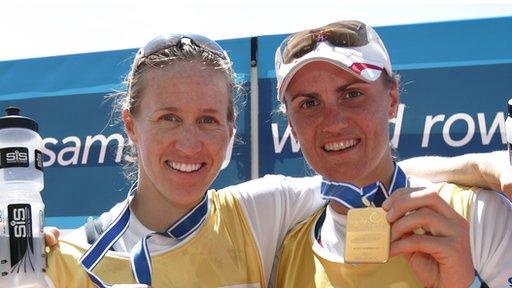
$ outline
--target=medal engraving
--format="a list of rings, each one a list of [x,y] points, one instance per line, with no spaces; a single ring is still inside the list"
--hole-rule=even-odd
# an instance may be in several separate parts
[[[390,226],[386,219],[386,212],[381,208],[357,208],[348,210],[345,249],[345,263],[383,263],[387,262],[389,257],[390,237]]]

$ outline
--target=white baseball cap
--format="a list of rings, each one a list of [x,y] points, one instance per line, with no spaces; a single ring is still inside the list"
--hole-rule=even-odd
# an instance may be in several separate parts
[[[276,51],[275,60],[275,66],[277,82],[278,100],[282,102],[284,93],[290,81],[298,70],[307,64],[316,61],[325,61],[334,64],[367,82],[377,81],[384,69],[391,77],[392,69],[389,55],[382,41],[374,29],[361,22],[353,20],[346,20],[329,24],[319,28],[307,30],[295,33],[286,38]]]

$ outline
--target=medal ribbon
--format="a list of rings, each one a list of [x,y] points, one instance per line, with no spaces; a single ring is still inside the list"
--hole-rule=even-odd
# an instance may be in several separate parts
[[[343,182],[332,182],[322,179],[321,190],[322,197],[327,200],[333,200],[349,208],[360,208],[369,206],[380,207],[384,201],[386,199],[397,189],[407,187],[408,185],[408,181],[406,175],[400,167],[394,163],[394,167],[393,176],[389,190],[386,190],[385,186],[379,181],[360,188],[352,184]]]
[[[132,272],[137,283],[151,286],[152,275],[151,260],[147,240],[153,236],[159,235],[179,240],[183,239],[198,229],[206,218],[208,210],[208,198],[206,192],[202,200],[189,212],[178,221],[165,231],[151,233],[142,238],[131,250],[130,257]],[[111,287],[112,285],[102,281],[99,277],[95,275],[92,271],[107,252],[125,232],[129,224],[130,214],[129,204],[137,190],[137,182],[135,182],[130,189],[127,197],[125,206],[119,215],[90,247],[80,259],[80,263],[86,271],[95,285],[101,288]]]

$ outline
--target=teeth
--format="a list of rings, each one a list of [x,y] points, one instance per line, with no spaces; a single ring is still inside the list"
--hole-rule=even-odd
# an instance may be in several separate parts
[[[191,164],[175,162],[171,162],[167,161],[168,165],[174,169],[183,172],[193,172],[198,170],[201,168],[201,164]]]
[[[324,146],[324,149],[327,151],[338,151],[342,150],[355,146],[357,143],[357,141],[353,139],[344,141],[329,143]]]

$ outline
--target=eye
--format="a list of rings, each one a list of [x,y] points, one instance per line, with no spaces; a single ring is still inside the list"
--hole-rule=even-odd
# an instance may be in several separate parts
[[[172,122],[180,122],[181,120],[180,118],[173,114],[165,114],[160,117],[161,120]]]
[[[345,98],[349,99],[354,98],[356,98],[363,95],[363,93],[358,90],[351,90],[347,91],[344,97]]]
[[[218,122],[214,117],[210,116],[205,116],[201,117],[198,121],[198,123],[203,124],[213,124]]]
[[[319,104],[317,99],[309,98],[300,103],[300,108],[305,109],[307,109],[318,105]]]

